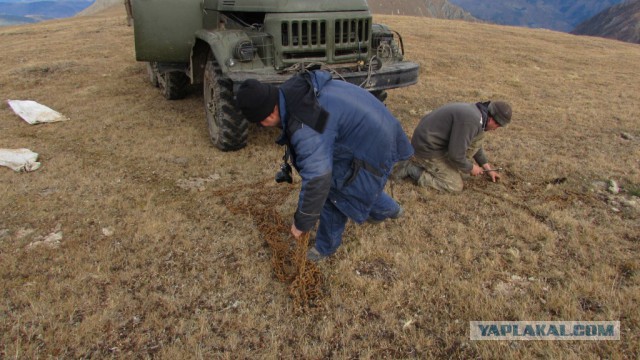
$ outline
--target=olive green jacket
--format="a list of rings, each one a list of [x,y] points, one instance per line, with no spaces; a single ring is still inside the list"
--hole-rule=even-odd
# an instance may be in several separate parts
[[[483,119],[482,113],[474,103],[450,103],[435,110],[423,117],[414,131],[411,142],[414,148],[416,157],[429,159],[446,157],[455,166],[461,171],[469,173],[474,165],[467,157],[467,152],[475,138],[483,135],[486,119]],[[481,146],[476,153],[472,154],[475,161],[481,166],[488,162]]]

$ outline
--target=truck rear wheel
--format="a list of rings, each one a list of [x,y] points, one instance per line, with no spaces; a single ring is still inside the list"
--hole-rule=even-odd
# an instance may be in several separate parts
[[[155,87],[159,87],[158,75],[155,62],[148,62],[146,67],[147,71],[148,78],[151,84]]]
[[[160,73],[156,76],[162,93],[165,98],[169,100],[175,100],[184,98],[186,96],[189,83],[189,79],[187,75],[180,71],[170,71],[168,72]]]
[[[204,101],[206,117],[211,140],[214,145],[221,150],[226,151],[231,151],[240,149],[246,146],[248,137],[248,123],[244,117],[236,111],[233,101],[233,89],[231,80],[223,78],[217,65],[215,58],[210,53],[205,67],[204,82]]]

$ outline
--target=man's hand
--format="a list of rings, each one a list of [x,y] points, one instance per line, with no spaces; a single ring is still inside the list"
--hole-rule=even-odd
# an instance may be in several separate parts
[[[483,168],[475,164],[473,164],[473,167],[470,173],[473,176],[477,176],[483,174]]]
[[[491,165],[487,163],[483,165],[484,170],[487,175],[491,177],[492,182],[497,182],[501,177],[501,176],[497,171],[493,170],[492,169]]]
[[[297,241],[303,234],[305,233],[301,231],[294,225],[296,224],[292,224],[291,231],[291,233]]]

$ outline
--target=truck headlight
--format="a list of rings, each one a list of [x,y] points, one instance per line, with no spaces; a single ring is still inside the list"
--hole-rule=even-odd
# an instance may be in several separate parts
[[[256,53],[256,49],[254,45],[251,41],[247,40],[240,40],[236,45],[234,52],[234,56],[238,61],[243,62],[248,62],[252,61]]]

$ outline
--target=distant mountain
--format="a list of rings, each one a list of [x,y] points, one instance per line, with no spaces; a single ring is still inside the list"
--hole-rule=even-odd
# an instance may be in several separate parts
[[[621,2],[622,0],[498,0],[449,0],[450,2],[463,8],[477,18],[499,24],[530,27],[535,28],[545,28],[559,31],[568,32],[574,29],[576,25],[605,9]]]
[[[0,15],[0,26],[3,26],[18,25],[37,22],[38,20],[22,16],[6,15]]]
[[[478,21],[472,15],[461,8],[453,4],[446,0],[369,0],[368,3],[370,8],[373,13],[383,14],[420,16],[447,19],[459,19],[471,21]]]
[[[80,11],[91,5],[93,1],[89,0],[39,1],[9,0],[0,0],[0,25],[11,25],[57,18],[64,18],[73,16]]]
[[[631,0],[611,7],[599,13],[590,19],[579,24],[571,33],[579,35],[586,35],[604,37],[634,43],[640,44],[640,0]]]

